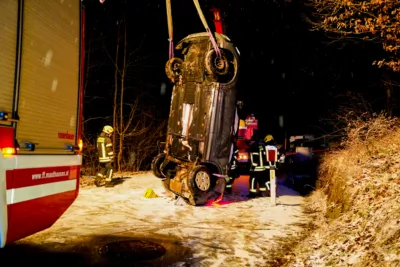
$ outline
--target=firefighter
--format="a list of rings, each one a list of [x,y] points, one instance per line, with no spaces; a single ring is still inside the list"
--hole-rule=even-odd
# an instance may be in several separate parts
[[[253,198],[260,196],[269,196],[270,189],[268,184],[269,182],[269,168],[271,163],[266,161],[266,146],[275,146],[275,141],[272,135],[268,134],[263,140],[255,141],[250,151],[251,155],[250,180],[250,186],[249,190],[250,194],[246,197]],[[258,185],[259,192],[257,192],[257,187]],[[255,155],[252,153],[258,153]]]
[[[226,183],[225,192],[227,193],[231,193],[232,191],[232,187],[235,179],[239,177],[240,175],[238,168],[239,168],[237,160],[239,150],[237,146],[237,136],[233,135],[232,136],[232,145],[233,143],[232,152],[233,153],[230,164],[230,168],[228,172],[228,180]]]
[[[231,165],[229,170],[228,173],[229,180],[227,181],[225,191],[226,189],[226,193],[232,193],[232,187],[235,179],[239,177],[240,175],[238,168],[237,162],[237,158],[239,150],[235,148],[235,149],[232,159]]]
[[[113,146],[112,142],[111,137],[113,133],[113,127],[106,125],[97,139],[97,146],[99,157],[99,162],[102,167],[96,178],[95,183],[98,187],[102,185],[103,181],[105,181],[105,187],[112,187],[113,165]]]

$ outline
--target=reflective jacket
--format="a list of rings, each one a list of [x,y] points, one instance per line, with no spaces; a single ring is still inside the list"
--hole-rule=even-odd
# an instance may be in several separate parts
[[[99,162],[101,163],[112,162],[113,160],[113,153],[112,142],[111,138],[105,133],[103,131],[97,139],[97,146],[99,157]]]
[[[265,143],[262,139],[257,143],[259,144],[255,143],[251,146],[251,150],[250,156],[251,166],[250,171],[264,171],[271,168],[272,167],[277,168],[276,163],[278,160],[278,151],[276,146],[270,144],[273,142],[269,142]]]

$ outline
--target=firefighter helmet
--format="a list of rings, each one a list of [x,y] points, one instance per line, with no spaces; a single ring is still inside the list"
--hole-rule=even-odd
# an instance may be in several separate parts
[[[107,125],[103,127],[103,132],[107,133],[105,134],[109,134],[113,133],[114,130],[113,127],[112,127],[108,125]]]
[[[264,141],[265,143],[266,141],[266,143],[274,140],[273,136],[269,134],[265,136]]]

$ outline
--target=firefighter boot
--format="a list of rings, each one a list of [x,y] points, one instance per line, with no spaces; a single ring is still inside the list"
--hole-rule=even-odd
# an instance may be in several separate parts
[[[113,171],[110,167],[107,172],[107,176],[105,180],[105,187],[114,187],[114,185],[112,181],[112,177]]]
[[[270,197],[270,190],[266,188],[260,188],[259,196],[262,197]]]
[[[259,197],[259,194],[255,192],[249,192],[249,194],[245,197],[250,198],[254,198]]]
[[[99,173],[98,175],[97,173],[97,175],[94,182],[96,186],[97,187],[101,187],[104,183],[104,179],[103,175]]]
[[[250,191],[248,195],[245,197],[250,198],[255,198],[259,196],[259,194],[257,192],[258,177],[257,176],[253,174],[250,179],[249,182],[250,182],[249,191]]]
[[[232,186],[227,186],[225,189],[225,193],[230,194],[232,193]]]
[[[232,193],[233,179],[230,177],[229,181],[227,183],[225,188],[225,192],[228,194],[231,194]]]
[[[265,186],[260,187],[260,196],[263,197],[270,197],[270,182],[268,181],[269,182],[265,182]]]

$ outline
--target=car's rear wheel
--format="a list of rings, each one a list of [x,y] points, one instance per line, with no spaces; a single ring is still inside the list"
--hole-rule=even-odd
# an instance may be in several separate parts
[[[220,48],[220,55],[213,49],[206,53],[205,62],[205,67],[206,73],[210,76],[215,77],[218,81],[226,83],[231,81],[235,77],[237,70],[237,64],[236,60],[234,56],[230,51],[226,49]]]

